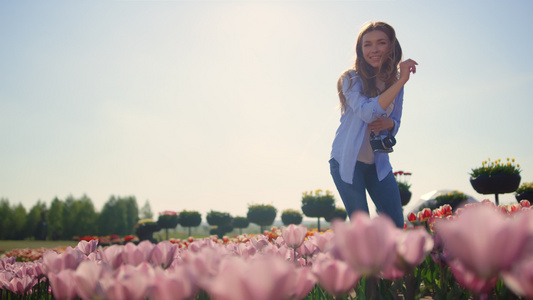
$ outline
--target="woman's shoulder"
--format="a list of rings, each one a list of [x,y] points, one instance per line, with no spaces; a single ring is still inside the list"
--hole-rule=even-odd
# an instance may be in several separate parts
[[[359,75],[357,74],[356,70],[352,69],[349,69],[342,73],[342,74],[338,80],[342,81],[343,91],[345,92],[347,91],[356,85],[357,81],[360,81]]]

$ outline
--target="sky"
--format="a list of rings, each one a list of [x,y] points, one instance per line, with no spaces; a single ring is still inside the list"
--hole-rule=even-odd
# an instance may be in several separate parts
[[[197,210],[204,216],[211,210],[227,212],[234,216],[246,216],[249,204],[270,204],[278,209],[278,219],[284,209],[300,209],[302,192],[320,189],[333,191],[337,206],[343,206],[329,172],[330,147],[341,118],[335,84],[341,73],[354,65],[356,35],[367,21],[384,21],[394,26],[405,57],[418,61],[417,72],[405,86],[402,122],[394,152],[389,156],[394,169],[413,173],[410,179],[413,202],[432,191],[443,189],[458,190],[479,200],[495,198],[476,193],[469,183],[469,172],[486,160],[514,158],[522,170],[522,182],[533,182],[533,163],[530,114],[533,107],[533,62],[530,57],[533,2],[525,1],[205,1],[28,1],[0,1],[0,197],[14,204],[21,203],[28,210],[40,200],[49,205],[54,198],[89,196],[99,212],[111,196],[135,196],[140,208],[148,201],[156,218],[161,211]],[[501,204],[515,202],[513,193],[499,196]]]

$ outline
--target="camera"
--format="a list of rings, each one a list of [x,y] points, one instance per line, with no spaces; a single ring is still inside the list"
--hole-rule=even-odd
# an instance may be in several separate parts
[[[396,144],[396,140],[390,133],[390,131],[388,135],[375,135],[374,132],[371,132],[370,137],[370,143],[372,148],[374,152],[383,153],[388,153],[393,152],[393,148],[392,147]]]

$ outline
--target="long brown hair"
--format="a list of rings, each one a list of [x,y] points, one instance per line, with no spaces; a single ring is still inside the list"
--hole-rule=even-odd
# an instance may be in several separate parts
[[[394,28],[385,22],[371,22],[364,27],[359,33],[356,45],[356,57],[354,69],[361,80],[363,85],[363,94],[369,97],[376,97],[380,92],[376,85],[376,77],[382,81],[385,82],[385,89],[389,88],[397,79],[398,71],[398,67],[402,57],[402,49],[396,37]],[[362,44],[364,34],[375,30],[379,30],[383,32],[388,36],[391,46],[387,55],[383,56],[379,69],[377,70],[366,62],[363,55]],[[349,73],[354,70],[347,70],[339,79],[337,83],[337,88],[341,106],[341,111],[345,112],[346,100],[342,90],[343,80],[349,79],[352,83]]]

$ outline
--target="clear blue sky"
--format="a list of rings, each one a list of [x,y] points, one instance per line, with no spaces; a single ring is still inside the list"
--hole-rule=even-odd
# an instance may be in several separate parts
[[[342,204],[329,174],[328,158],[340,115],[335,85],[339,75],[353,64],[355,39],[361,26],[369,20],[383,20],[394,26],[406,57],[418,60],[419,69],[406,86],[402,124],[391,161],[395,170],[410,171],[414,199],[436,189],[457,189],[479,200],[495,197],[477,194],[469,184],[469,171],[488,158],[515,158],[523,170],[522,182],[533,181],[531,121],[533,95],[532,28],[533,1],[60,1],[0,1],[0,196],[29,209],[39,200],[50,203],[53,198],[89,196],[99,211],[111,195],[136,197],[140,207],[148,199],[155,214],[164,210],[199,210],[204,216],[210,209],[245,216],[248,204],[272,204],[279,210],[300,208],[302,192],[317,189],[334,190],[338,206]],[[500,195],[501,202],[512,202],[514,194]]]

